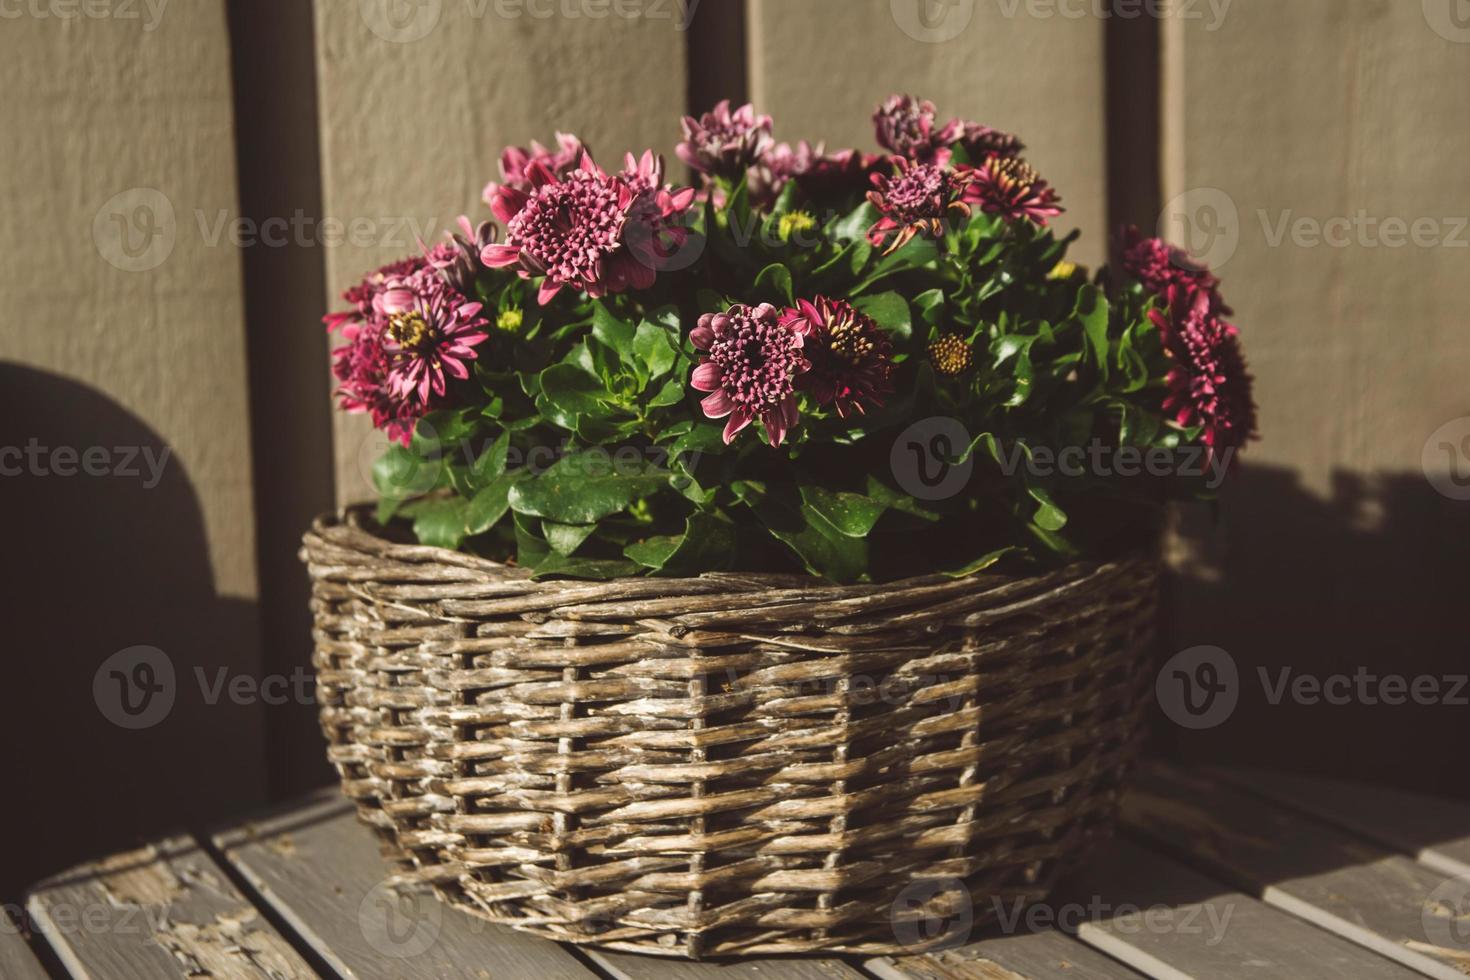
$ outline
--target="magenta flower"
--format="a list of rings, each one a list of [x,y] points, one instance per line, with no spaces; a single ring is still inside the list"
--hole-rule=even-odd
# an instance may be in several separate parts
[[[1219,313],[1227,316],[1232,314],[1232,310],[1221,302],[1218,292],[1220,281],[1208,268],[1194,261],[1186,252],[1158,238],[1145,238],[1136,226],[1125,226],[1120,234],[1121,264],[1128,275],[1142,284],[1148,292],[1162,296],[1166,294],[1171,286],[1177,285],[1204,291],[1210,294]]]
[[[344,337],[351,340],[355,334],[357,326],[372,316],[373,301],[389,279],[410,274],[424,267],[427,261],[420,257],[409,257],[385,265],[342,293],[343,300],[350,304],[350,310],[328,313],[323,319],[329,333],[342,329]]]
[[[824,145],[812,146],[803,139],[794,147],[787,143],[774,144],[768,147],[757,162],[748,172],[748,183],[751,199],[761,206],[768,206],[776,200],[790,181],[808,173],[824,155]]]
[[[918,233],[937,239],[944,234],[943,224],[952,211],[964,216],[970,215],[970,207],[963,200],[970,173],[952,171],[934,164],[914,163],[903,157],[894,157],[896,172],[892,177],[879,173],[872,174],[873,190],[868,193],[869,201],[880,211],[881,217],[869,230],[868,239],[875,246],[881,246],[894,231],[898,235],[885,251],[891,253],[904,245]]]
[[[1202,428],[1201,440],[1213,455],[1228,448],[1237,448],[1256,436],[1256,409],[1252,396],[1253,383],[1245,364],[1236,328],[1222,320],[1209,292],[1176,283],[1167,287],[1165,308],[1152,310],[1149,317],[1159,330],[1165,352],[1174,365],[1166,377],[1168,391],[1163,403],[1164,412],[1180,425]]]
[[[508,147],[503,151],[500,161],[500,170],[503,184],[524,191],[529,191],[532,186],[528,171],[531,163],[537,163],[558,176],[563,176],[577,168],[584,153],[588,152],[584,144],[575,136],[558,132],[556,136],[558,148],[554,151],[533,140],[530,148]],[[484,190],[483,197],[486,204],[490,204],[501,184],[492,181]]]
[[[338,381],[337,395],[340,407],[348,413],[368,413],[375,428],[383,431],[395,442],[409,446],[416,423],[429,410],[422,403],[394,395],[388,387],[389,357],[382,344],[385,321],[379,318],[355,326],[351,341],[333,350],[332,372]]]
[[[678,236],[674,219],[694,201],[692,191],[674,191],[661,186],[663,161],[647,152],[640,164],[630,158],[630,173],[614,176],[606,173],[585,153],[577,169],[560,177],[538,162],[529,163],[530,191],[502,185],[493,195],[491,209],[507,227],[507,243],[486,245],[480,259],[489,268],[517,267],[522,278],[544,276],[538,299],[544,306],[566,285],[595,296],[653,286],[660,261],[659,248],[667,246],[667,236]]]
[[[460,215],[457,222],[461,233],[446,232],[447,241],[425,250],[425,260],[428,265],[438,271],[453,288],[464,295],[474,295],[476,278],[484,267],[480,257],[483,249],[497,241],[497,229],[489,220],[474,226],[467,216]]]
[[[973,169],[964,169],[974,177],[965,190],[965,200],[985,212],[998,215],[1010,222],[1027,219],[1044,226],[1049,218],[1063,213],[1058,195],[1028,164],[1016,157],[991,156]]]
[[[478,358],[474,348],[488,338],[487,321],[480,315],[483,304],[467,301],[436,272],[425,270],[390,281],[374,300],[375,311],[384,322],[381,344],[388,362],[387,389],[391,396],[428,406],[432,396],[446,395],[446,374],[462,380],[470,376],[465,362]]]
[[[744,176],[746,170],[760,159],[772,142],[772,118],[766,115],[757,116],[752,105],[747,104],[732,112],[729,100],[722,100],[710,111],[697,118],[687,115],[682,121],[684,140],[676,146],[676,153],[683,162],[698,172],[737,180]]]
[[[840,417],[865,413],[865,404],[882,407],[884,398],[893,392],[893,345],[888,335],[874,320],[855,309],[847,301],[818,297],[813,301],[799,300],[796,308],[785,310],[782,323],[805,338],[803,350],[813,367],[801,377],[801,383],[819,405],[833,407]]]
[[[993,156],[1012,157],[1018,156],[1026,148],[1017,136],[974,122],[965,122],[956,141],[963,145],[971,160],[978,162]]]
[[[932,102],[905,95],[892,95],[872,115],[878,144],[893,153],[918,162],[936,162],[936,156],[956,141],[961,134],[962,124],[959,120],[952,120],[940,128],[935,127],[936,109]]]
[[[707,353],[703,362],[692,372],[691,387],[709,394],[700,402],[707,417],[714,419],[729,417],[723,435],[726,445],[757,417],[764,423],[769,444],[778,447],[799,419],[794,379],[812,367],[803,354],[804,328],[800,322],[783,322],[780,311],[767,303],[756,307],[736,305],[724,313],[703,315],[689,337],[696,348]]]

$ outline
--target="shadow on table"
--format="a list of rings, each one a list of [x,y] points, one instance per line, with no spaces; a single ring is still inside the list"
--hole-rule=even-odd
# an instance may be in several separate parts
[[[265,800],[264,709],[230,696],[229,680],[258,677],[260,652],[255,603],[216,594],[201,509],[188,475],[158,434],[110,399],[75,381],[16,365],[0,364],[0,492],[6,514],[6,676],[0,687],[0,733],[9,749],[6,803],[1,816],[0,894],[13,899],[24,886],[82,861],[260,804]]]
[[[1326,500],[1303,488],[1296,473],[1275,467],[1244,465],[1213,518],[1205,507],[1190,508],[1180,526],[1181,561],[1166,590],[1165,656],[1203,644],[1224,648],[1237,670],[1239,701],[1233,712],[1212,727],[1190,731],[1159,714],[1154,745],[1173,760],[1286,769],[1470,798],[1470,783],[1450,777],[1470,735],[1470,689],[1464,625],[1470,594],[1470,502],[1446,499],[1419,472],[1372,476],[1338,473]],[[1327,685],[1339,704],[1297,695],[1297,685]],[[1403,678],[1411,693],[1402,704],[1387,703],[1400,695],[1381,686],[1389,675]],[[1411,687],[1419,677],[1422,691],[1435,690],[1431,703],[1415,703]]]

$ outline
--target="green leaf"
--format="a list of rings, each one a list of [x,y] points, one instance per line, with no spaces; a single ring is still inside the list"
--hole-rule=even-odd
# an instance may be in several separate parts
[[[945,575],[952,578],[963,578],[977,573],[991,567],[1007,555],[1017,550],[1013,545],[989,553],[959,568],[945,571]]]
[[[859,494],[847,492],[833,492],[817,486],[801,486],[800,491],[804,510],[825,522],[830,528],[843,535],[860,538],[865,537],[872,529],[887,508],[886,504]]]
[[[868,231],[880,218],[879,210],[866,200],[853,211],[830,224],[827,231],[828,237],[840,243],[847,243],[865,239]]]
[[[524,470],[510,473],[503,473],[470,499],[464,518],[466,532],[470,535],[481,534],[491,529],[505,514],[509,508],[508,494],[511,488],[527,475]]]
[[[491,481],[505,473],[507,464],[510,441],[510,432],[502,432],[489,449],[476,459],[470,469],[471,479],[478,485]]]
[[[635,333],[634,325],[615,316],[601,301],[593,302],[593,321],[592,332],[595,337],[612,350],[622,354],[632,350]]]
[[[372,472],[373,483],[380,496],[386,500],[402,501],[428,492],[440,486],[445,476],[445,463],[440,459],[426,459],[395,442],[375,461]]]
[[[786,266],[779,263],[773,263],[762,270],[757,276],[753,285],[753,291],[757,297],[782,301],[788,304],[794,303],[794,296],[792,276]]]
[[[633,466],[609,465],[605,454],[579,453],[565,456],[540,476],[519,482],[510,490],[510,505],[517,513],[539,517],[566,524],[590,524],[623,510],[635,501],[667,485],[668,473],[643,461]]]
[[[853,301],[853,306],[870,317],[881,327],[898,338],[907,340],[912,334],[912,324],[909,304],[902,296],[895,292],[886,292],[859,298]]]
[[[668,574],[696,574],[728,566],[736,547],[736,528],[727,518],[697,511],[688,517],[683,534],[653,537],[629,545],[623,550],[626,556],[653,571]]]
[[[672,379],[664,384],[658,393],[645,404],[647,408],[657,408],[666,407],[677,404],[684,399],[685,391],[685,386],[683,382],[677,379]]]
[[[1066,526],[1068,519],[1066,514],[1054,502],[1048,493],[1040,488],[1030,487],[1027,492],[1030,497],[1039,504],[1038,508],[1032,519],[1036,526],[1048,532],[1057,532]]]
[[[747,483],[739,487],[732,485],[731,489],[754,510],[771,535],[791,549],[811,573],[840,582],[853,582],[866,575],[868,568],[868,546],[864,539],[841,534],[827,521],[800,505],[798,501],[764,492],[758,484]]]
[[[454,550],[459,548],[466,534],[465,519],[466,502],[461,497],[422,501],[416,509],[414,519],[414,531],[421,544]]]
[[[580,525],[559,524],[548,520],[542,520],[542,533],[553,551],[561,555],[571,555],[596,529],[596,524]]]
[[[677,358],[677,353],[669,337],[669,332],[663,327],[645,320],[638,325],[632,343],[633,349],[647,371],[647,376],[651,379],[657,379],[672,368]]]
[[[1082,325],[1088,346],[1099,372],[1104,380],[1109,376],[1109,342],[1108,338],[1109,306],[1107,299],[1097,287],[1087,284],[1079,292],[1075,315]]]
[[[604,384],[596,377],[576,365],[563,363],[547,367],[540,375],[540,387],[545,398],[558,409],[570,415],[576,415],[605,412],[607,408],[606,403],[610,397]]]

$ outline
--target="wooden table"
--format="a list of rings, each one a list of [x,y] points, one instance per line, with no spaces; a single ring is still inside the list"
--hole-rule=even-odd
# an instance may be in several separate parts
[[[387,887],[373,840],[333,792],[209,836],[175,838],[83,866],[39,885],[28,899],[30,941],[13,929],[0,930],[0,977],[11,980],[64,976],[117,980],[184,978],[511,978],[663,980],[858,980],[862,978],[1011,980],[1015,978],[1327,978],[1464,977],[1470,973],[1470,805],[1310,778],[1237,770],[1186,773],[1156,765],[1145,767],[1124,807],[1122,834],[1046,903],[1025,912],[1003,909],[1009,929],[992,927],[957,948],[911,957],[841,957],[697,963],[559,945],[464,916],[427,896],[404,895]]]

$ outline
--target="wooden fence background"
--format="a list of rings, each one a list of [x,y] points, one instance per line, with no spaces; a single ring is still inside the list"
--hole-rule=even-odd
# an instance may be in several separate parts
[[[1222,266],[1258,383],[1263,439],[1217,513],[1181,517],[1170,601],[1171,645],[1222,645],[1237,661],[1244,690],[1236,716],[1208,733],[1159,728],[1165,749],[1189,757],[1302,767],[1431,788],[1440,774],[1433,747],[1464,742],[1466,708],[1270,704],[1258,671],[1462,674],[1467,504],[1436,492],[1420,465],[1431,432],[1470,413],[1470,341],[1463,292],[1469,267],[1470,0],[1011,0],[116,0],[0,2],[0,198],[5,275],[0,277],[0,444],[91,445],[108,438],[170,448],[169,477],[147,495],[122,493],[122,482],[0,478],[7,520],[20,529],[8,558],[17,682],[4,684],[2,733],[25,757],[10,784],[24,796],[117,800],[107,832],[120,838],[146,826],[165,797],[176,820],[295,792],[324,778],[310,705],[207,704],[194,668],[259,678],[299,671],[310,643],[294,543],[311,513],[364,495],[374,440],[361,425],[330,413],[325,341],[317,324],[330,295],[478,204],[502,146],[575,130],[606,157],[650,145],[671,156],[679,116],[729,93],[775,115],[778,137],[872,147],[867,114],[890,91],[917,92],[952,113],[1020,132],[1085,233],[1081,258],[1102,261],[1110,227],[1125,218],[1191,238]],[[101,661],[135,643],[165,648],[180,672],[179,706],[154,730],[121,733],[98,716],[90,685]],[[38,805],[19,830],[57,829],[55,811]]]

